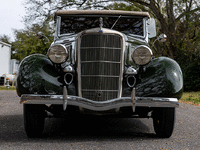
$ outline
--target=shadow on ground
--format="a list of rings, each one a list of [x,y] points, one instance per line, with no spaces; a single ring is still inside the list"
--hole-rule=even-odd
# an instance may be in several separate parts
[[[113,140],[118,141],[138,140],[142,138],[155,138],[155,135],[143,121],[144,119],[117,118],[99,118],[101,117],[93,118],[47,118],[45,121],[45,128],[42,138],[37,138],[31,139],[27,138],[23,125],[23,115],[9,115],[7,116],[0,116],[0,141],[9,142],[13,142],[13,141],[17,142],[24,141],[22,142],[29,141],[27,142],[40,140],[40,142],[44,140],[44,141],[48,140],[79,141],[85,141],[97,139],[100,140]],[[152,122],[150,119],[148,122]]]

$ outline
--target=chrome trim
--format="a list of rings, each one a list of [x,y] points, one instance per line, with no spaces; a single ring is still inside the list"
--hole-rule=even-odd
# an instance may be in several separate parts
[[[60,37],[60,29],[61,21],[61,17],[59,16],[57,16],[56,30],[56,34],[57,38]]]
[[[81,63],[86,63],[93,62],[97,62],[110,63],[117,63],[118,64],[122,62],[120,62],[108,61],[81,61]]]
[[[132,104],[132,108],[133,112],[135,112],[136,102],[136,98],[135,100],[136,96],[135,88],[133,88],[132,91],[131,96]]]
[[[64,82],[68,85],[69,85],[73,82],[74,76],[73,78],[73,74],[69,73],[66,73],[64,76]],[[70,82],[67,82],[66,79],[66,75],[70,75],[71,77],[71,78]]]
[[[118,35],[120,36],[122,40],[122,44],[121,59],[121,63],[120,68],[121,76],[119,76],[119,88],[118,97],[121,97],[122,93],[122,84],[123,76],[124,64],[124,60],[125,44],[125,39],[122,33],[119,32],[114,30],[103,28],[102,27],[103,33],[99,33],[100,28],[92,28],[94,29],[89,29],[82,32],[78,35],[77,43],[78,41],[77,48],[77,62],[78,66],[77,64],[78,80],[78,94],[81,98],[82,97],[81,86],[81,74],[80,76],[81,68],[81,63],[83,63],[79,60],[81,60],[80,55],[80,47],[82,36],[86,34],[101,34]],[[109,77],[111,77],[110,75]]]
[[[143,18],[143,37],[146,41],[148,44],[148,40],[147,42],[146,38],[148,34],[148,32],[146,31],[148,31],[146,27],[147,27],[146,22],[146,18]]]
[[[148,44],[150,42],[149,39],[149,35],[147,22],[148,18],[146,17],[144,18],[145,32],[145,40]]]
[[[122,49],[120,48],[116,48],[104,47],[91,47],[93,48],[89,47],[82,47],[82,49],[91,49],[95,48],[108,49]]]
[[[132,88],[135,86],[136,82],[136,78],[132,75],[133,76],[129,76],[126,78],[128,86]],[[129,78],[134,78],[134,83],[131,85],[128,81]]]
[[[66,62],[66,60],[67,60],[69,56],[69,52],[66,46],[62,44],[59,44],[55,43],[57,44],[52,44],[48,50],[47,54],[49,59],[54,63],[56,64],[60,64]],[[66,59],[61,62],[57,63],[52,60],[51,59],[49,56],[49,54],[52,48],[56,46],[62,46],[60,47],[64,48],[65,51],[67,55],[67,57],[65,58]]]
[[[97,90],[100,91],[111,91],[109,92],[115,91],[119,91],[117,90]],[[84,91],[98,91],[96,90],[90,90],[84,89],[86,90],[81,90]]]
[[[103,18],[101,17],[99,18],[100,26],[100,31],[98,32],[102,31],[103,25]]]
[[[67,65],[67,66],[63,68],[63,72],[70,73],[74,73],[75,72],[73,67],[69,65]]]
[[[107,77],[118,78],[120,76],[116,76],[104,75],[80,75],[83,77]]]
[[[132,67],[129,67],[126,71],[125,75],[126,74],[129,75],[136,75],[137,74],[137,70]]]
[[[122,107],[126,107],[130,106],[131,107],[133,106],[133,102],[132,97],[124,97],[113,99],[106,101],[94,101],[80,97],[76,96],[67,95],[67,105],[71,105],[76,106],[87,109],[97,111],[104,111],[112,109],[114,109]],[[149,97],[135,97],[135,108],[140,106],[145,107],[177,107],[179,106],[178,99],[176,98],[169,98]],[[63,95],[41,95],[29,94],[25,94],[21,96],[21,98],[20,103],[29,104],[58,104],[63,105]]]
[[[78,36],[76,45],[77,45],[76,51],[76,55],[77,59],[76,58],[77,62],[77,65],[78,63],[77,68],[77,74],[80,74],[81,70],[81,64],[80,66],[81,61],[79,60],[81,60],[80,56],[80,52],[78,51],[80,51],[81,39],[82,34],[81,32]],[[81,98],[82,97],[81,86],[81,76],[79,75],[77,75],[78,80],[77,84],[78,83],[77,87],[78,85],[78,94]]]
[[[135,51],[139,48],[143,47],[149,50],[149,51],[151,55],[151,57],[148,63],[142,65],[140,66],[143,66],[147,64],[152,60],[153,52],[152,51],[148,46],[144,45],[138,45],[140,46],[136,46],[132,52],[131,55],[132,61],[136,63],[137,65],[141,65],[140,64],[137,64],[134,59],[133,56],[132,56]]]
[[[68,93],[66,87],[67,86],[64,86],[63,91],[63,110],[65,111],[67,107],[67,99]]]

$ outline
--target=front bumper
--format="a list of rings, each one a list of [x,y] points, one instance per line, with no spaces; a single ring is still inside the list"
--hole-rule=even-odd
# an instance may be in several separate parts
[[[135,112],[135,108],[140,106],[141,107],[177,107],[179,106],[178,99],[176,98],[171,98],[151,97],[135,97],[135,89],[133,89],[131,97],[123,97],[109,100],[105,101],[95,101],[80,97],[76,96],[67,95],[66,87],[65,89],[64,87],[63,94],[64,95],[46,95],[26,94],[22,95],[21,98],[20,103],[29,104],[59,104],[63,105],[63,107],[64,111],[67,107],[67,105],[71,105],[95,111],[103,111],[120,108],[121,107],[125,107],[130,106],[133,108],[133,112]]]

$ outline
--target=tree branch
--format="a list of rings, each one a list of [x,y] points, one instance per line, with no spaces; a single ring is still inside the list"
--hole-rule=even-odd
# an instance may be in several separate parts
[[[186,11],[179,15],[175,20],[177,22],[183,17],[189,13],[193,13],[199,11],[200,9],[200,7],[196,7],[198,8],[188,11]]]
[[[134,3],[138,3],[147,7],[150,7],[150,4],[141,0],[127,0],[130,2]]]
[[[85,4],[87,0],[83,0],[83,1],[80,5],[81,8],[83,4],[84,5]]]
[[[191,9],[193,0],[190,0],[189,6],[187,10],[188,11],[192,10]]]

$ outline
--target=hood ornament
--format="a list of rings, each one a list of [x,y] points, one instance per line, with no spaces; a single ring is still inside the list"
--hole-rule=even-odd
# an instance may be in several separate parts
[[[99,32],[102,33],[104,31],[102,30],[103,24],[103,18],[101,16],[99,19],[100,25],[99,23],[100,28]]]

